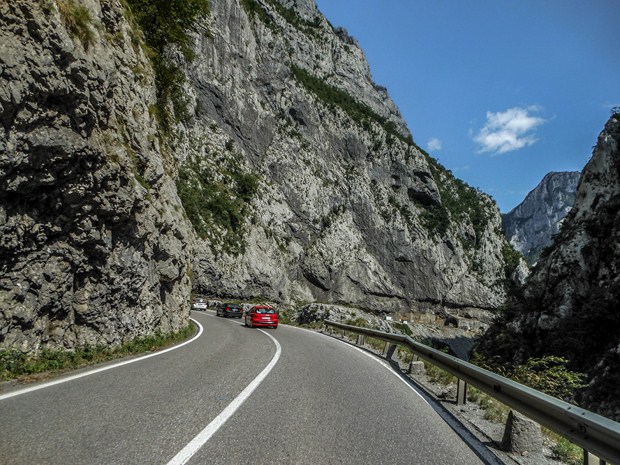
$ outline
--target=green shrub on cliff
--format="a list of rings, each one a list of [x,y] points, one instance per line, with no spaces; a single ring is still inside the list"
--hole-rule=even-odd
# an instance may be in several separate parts
[[[438,233],[445,233],[451,221],[461,221],[466,218],[470,221],[475,233],[475,241],[462,244],[467,248],[471,247],[478,248],[482,242],[482,237],[492,216],[492,200],[486,201],[483,193],[457,178],[436,160],[423,151],[429,167],[440,193],[441,201],[441,206],[426,206],[427,211],[424,217],[428,228]]]
[[[517,251],[514,248],[510,243],[506,242],[502,247],[502,254],[504,259],[505,265],[505,274],[508,279],[517,268],[521,259],[524,257]]]
[[[235,255],[241,253],[245,250],[245,223],[250,211],[250,204],[257,192],[259,180],[258,176],[252,173],[243,171],[239,165],[231,160],[217,172],[207,167],[202,167],[195,163],[190,163],[179,170],[179,177],[177,183],[177,189],[184,208],[199,237],[210,240],[212,247],[219,246],[222,251]]]
[[[135,21],[143,32],[145,41],[151,51],[149,55],[154,69],[157,92],[157,110],[156,114],[164,132],[170,132],[174,121],[186,118],[187,114],[187,102],[182,87],[184,80],[184,74],[165,54],[166,47],[177,46],[186,58],[190,60],[194,57],[189,32],[196,27],[200,19],[209,13],[209,5],[208,0],[123,0],[125,6],[130,10]]]
[[[278,13],[284,20],[294,27],[301,31],[320,39],[321,37],[316,30],[320,26],[321,22],[320,17],[316,16],[313,21],[306,20],[297,14],[293,8],[289,8],[285,6],[277,0],[266,0]],[[256,0],[241,0],[241,5],[249,16],[255,16],[268,27],[273,30],[278,29],[271,16],[261,4]]]
[[[344,90],[328,84],[323,80],[313,75],[304,69],[293,64],[291,70],[296,80],[330,107],[338,107],[344,111],[352,120],[361,125],[367,125],[369,121],[373,121],[381,125],[388,135],[396,138],[410,145],[414,145],[411,136],[405,136],[400,133],[393,122],[389,121],[378,114],[365,104],[360,102]]]

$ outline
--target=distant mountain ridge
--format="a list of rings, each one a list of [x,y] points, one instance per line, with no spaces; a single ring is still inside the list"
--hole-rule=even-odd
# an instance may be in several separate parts
[[[551,244],[553,238],[559,231],[563,220],[570,211],[574,203],[577,187],[581,173],[576,171],[569,172],[550,172],[543,179],[526,197],[520,204],[508,213],[502,215],[502,226],[507,238],[514,248],[523,254],[527,261],[532,265],[537,262],[543,249]]]
[[[614,113],[599,136],[592,157],[585,167],[580,179],[573,207],[551,247],[545,250],[520,293],[509,302],[505,312],[482,338],[477,349],[490,358],[520,364],[531,358],[551,355],[565,357],[569,362],[569,368],[586,374],[587,387],[578,400],[582,406],[618,421],[620,417],[620,401],[616,394],[620,376],[620,314],[618,304],[620,297],[620,160],[620,113]]]

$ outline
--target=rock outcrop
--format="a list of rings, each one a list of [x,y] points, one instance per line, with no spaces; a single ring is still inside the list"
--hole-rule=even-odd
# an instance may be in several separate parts
[[[504,301],[505,262],[502,252],[505,242],[499,233],[500,219],[495,203],[487,196],[459,182],[416,147],[397,108],[384,88],[373,82],[368,65],[358,43],[343,30],[331,27],[312,1],[259,1],[213,0],[209,25],[210,36],[197,36],[197,60],[187,65],[188,89],[199,109],[183,130],[184,138],[179,145],[183,165],[193,168],[188,178],[197,179],[196,172],[208,171],[210,178],[234,182],[226,172],[236,165],[260,181],[246,218],[250,225],[241,239],[206,212],[194,221],[225,232],[229,242],[241,241],[244,250],[228,254],[231,244],[205,233],[197,254],[196,289],[203,293],[245,297],[261,295],[273,300],[323,301],[388,311],[412,310],[441,311],[447,307],[495,309]]]
[[[520,204],[508,213],[502,215],[502,226],[506,236],[515,249],[524,255],[529,264],[535,264],[544,248],[550,245],[554,236],[559,232],[563,219],[570,211],[574,202],[580,172],[551,172],[546,175],[536,188],[532,190]]]
[[[556,355],[567,357],[573,370],[587,373],[589,384],[581,400],[584,406],[616,420],[620,420],[620,402],[615,394],[620,371],[620,313],[617,308],[620,297],[620,172],[620,113],[614,113],[600,134],[592,156],[582,173],[573,207],[548,253],[543,255],[527,281],[522,297],[509,305],[504,318],[485,335],[479,349],[487,354],[520,363],[533,356]]]
[[[389,312],[492,312],[505,301],[507,243],[500,232],[500,214],[492,199],[456,179],[416,146],[406,125],[386,89],[374,83],[362,49],[344,29],[332,27],[311,0],[211,0],[211,13],[190,37],[194,58],[171,46],[164,54],[183,71],[183,114],[167,132],[157,124],[163,110],[153,73],[135,17],[125,11],[129,2],[99,0],[34,2],[17,0],[0,5],[0,345],[30,351],[46,346],[71,348],[81,344],[115,344],[136,336],[181,328],[188,321],[190,285],[199,293],[226,298],[263,298],[278,302],[330,302]]]
[[[89,27],[90,41],[84,42],[69,32],[65,17],[55,2],[12,1],[0,3],[0,345],[30,352],[45,347],[73,348],[81,344],[118,344],[134,337],[178,330],[188,324],[191,283],[188,273],[191,226],[183,219],[174,181],[175,172],[163,157],[149,105],[155,97],[149,62],[140,46],[131,42],[134,33],[124,19],[120,5],[115,2],[83,2],[101,27]]]

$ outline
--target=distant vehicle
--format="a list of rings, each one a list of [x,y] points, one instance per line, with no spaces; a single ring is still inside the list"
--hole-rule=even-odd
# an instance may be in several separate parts
[[[251,308],[245,315],[245,325],[251,327],[270,327],[277,328],[279,321],[277,311],[272,307],[264,305],[259,305]]]
[[[196,310],[206,310],[207,308],[207,303],[203,300],[205,299],[197,298],[193,304],[193,309]]]
[[[229,303],[225,303],[216,309],[216,316],[229,317],[233,317],[242,318],[243,312],[242,308],[239,304]]]

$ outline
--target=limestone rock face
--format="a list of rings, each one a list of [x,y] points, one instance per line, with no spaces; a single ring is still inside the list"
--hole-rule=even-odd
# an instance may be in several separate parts
[[[190,290],[222,298],[261,298],[285,304],[319,302],[358,306],[383,312],[492,312],[504,302],[507,274],[499,212],[491,198],[460,182],[416,146],[399,111],[385,88],[375,83],[361,47],[344,29],[332,27],[311,0],[211,0],[211,13],[192,34],[193,61],[172,47],[165,53],[183,71],[188,117],[177,119],[169,137],[158,129],[155,82],[140,31],[118,0],[80,0],[91,18],[84,31],[76,30],[60,7],[70,2],[14,0],[0,5],[0,345],[34,352],[44,346],[73,348],[81,344],[114,344],[138,336],[181,328],[188,320]]]
[[[154,88],[148,62],[139,46],[132,46],[131,31],[124,21],[120,2],[83,2],[101,28],[92,27],[93,41],[83,43],[68,32],[62,15],[54,2],[15,1],[0,3],[0,345],[30,352],[44,346],[70,348],[83,344],[116,344],[135,337],[176,330],[188,324],[190,281],[187,275],[190,229],[180,214],[181,206],[174,183],[157,142],[155,128],[147,106],[153,100]]]
[[[502,214],[502,226],[506,236],[515,249],[522,253],[531,265],[536,263],[543,249],[551,244],[553,238],[559,231],[563,220],[570,211],[573,205],[578,182],[581,172],[551,172],[545,176],[538,186],[529,193],[522,203],[506,214]]]
[[[248,10],[237,0],[214,0],[208,25],[209,35],[196,34],[197,59],[186,65],[187,89],[199,109],[190,123],[184,124],[178,151],[182,165],[208,171],[213,179],[227,179],[226,168],[236,164],[259,179],[259,191],[252,198],[242,241],[243,251],[229,254],[219,237],[204,234],[196,254],[196,289],[206,294],[246,297],[264,296],[277,301],[327,302],[356,305],[383,311],[443,311],[444,307],[495,309],[505,300],[505,265],[498,209],[489,197],[460,183],[416,147],[399,111],[385,89],[374,82],[362,49],[343,29],[333,28],[309,0],[257,0],[261,13]],[[217,219],[206,213],[199,220],[217,226]],[[228,230],[227,240],[239,240]]]

